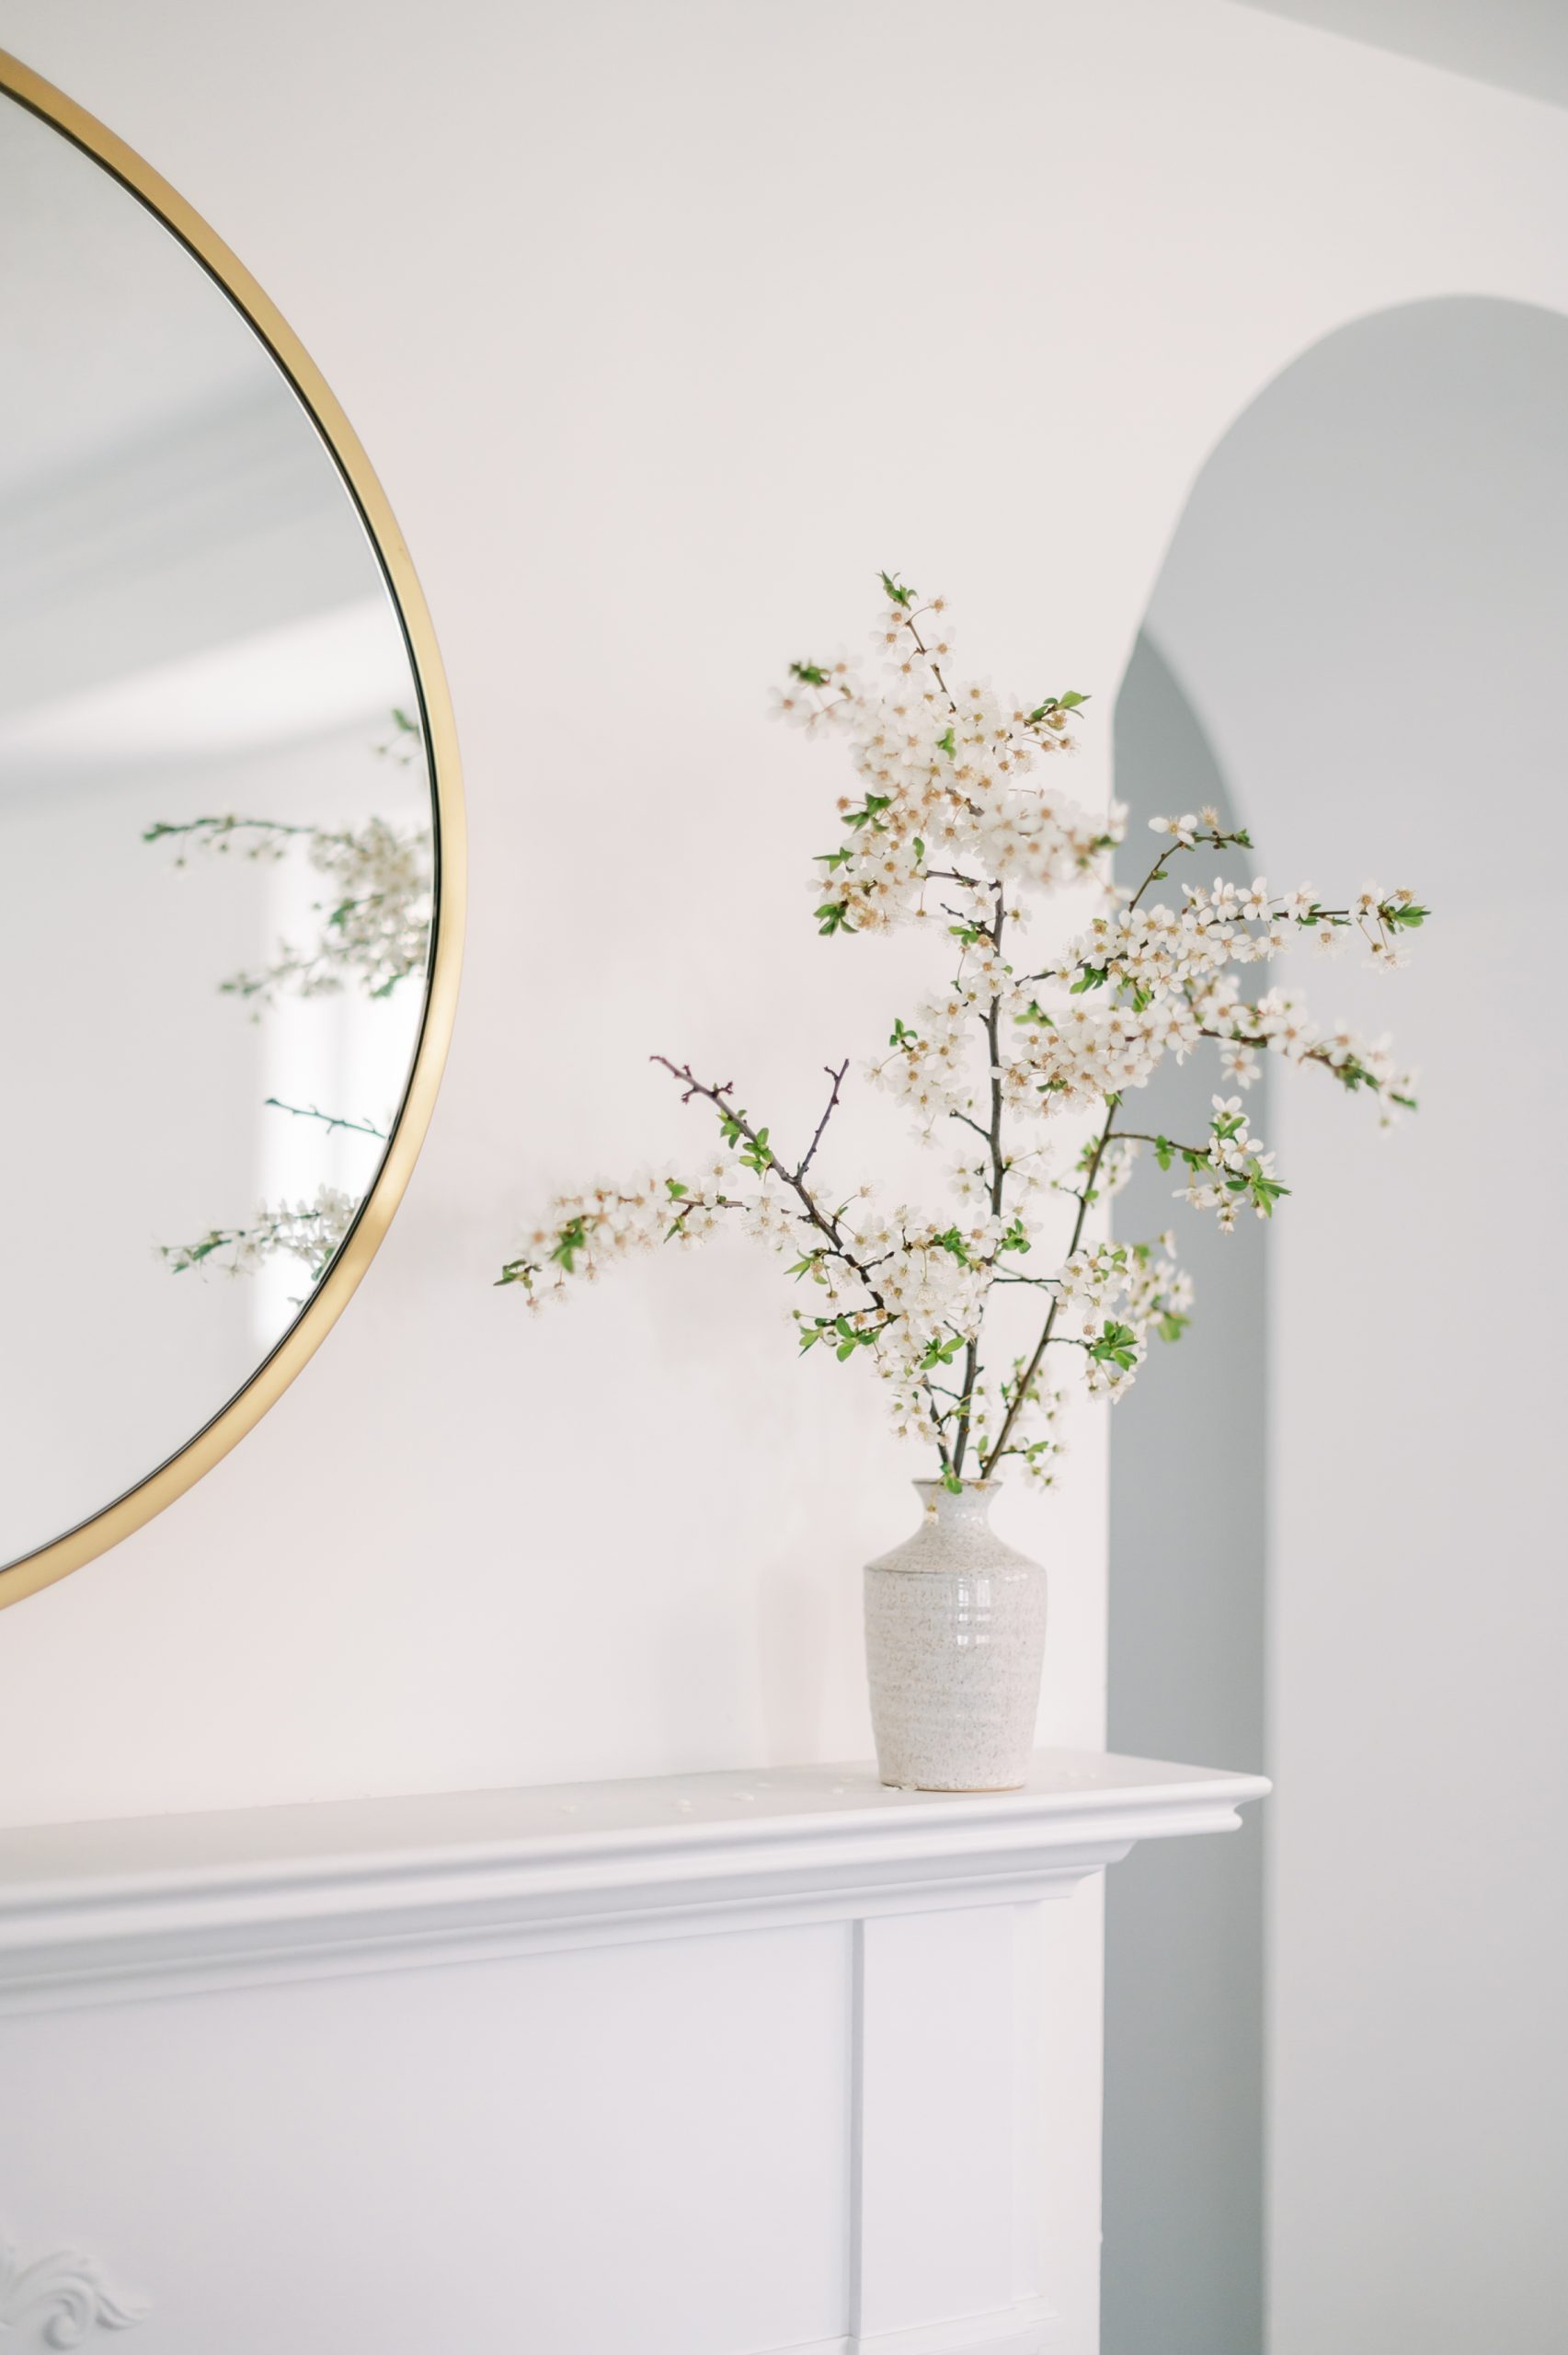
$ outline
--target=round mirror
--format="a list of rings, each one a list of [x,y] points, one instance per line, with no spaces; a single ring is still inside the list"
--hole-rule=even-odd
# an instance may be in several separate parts
[[[297,1372],[352,1292],[395,1206],[429,1117],[453,1009],[460,926],[460,806],[451,720],[428,618],[383,499],[338,408],[293,338],[213,235],[118,141],[15,62],[0,57],[0,868],[7,1131],[0,1167],[6,1313],[0,1348],[0,1603],[63,1575],[157,1511],[237,1440]]]

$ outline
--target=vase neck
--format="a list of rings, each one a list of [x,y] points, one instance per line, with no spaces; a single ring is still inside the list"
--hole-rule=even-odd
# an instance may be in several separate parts
[[[938,1522],[949,1525],[981,1526],[988,1522],[991,1504],[1000,1484],[993,1481],[966,1481],[958,1490],[949,1488],[940,1480],[921,1479],[912,1483],[927,1512],[934,1514]]]

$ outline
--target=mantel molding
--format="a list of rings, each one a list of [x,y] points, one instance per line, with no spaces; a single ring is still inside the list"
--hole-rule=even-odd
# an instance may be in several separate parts
[[[120,1821],[0,1832],[0,2013],[40,2008],[803,1922],[871,1917],[1061,1896],[1142,1840],[1233,1829],[1239,1806],[1267,1792],[1264,1778],[1084,1752],[1040,1752],[1024,1790],[1002,1795],[941,1796],[883,1789],[867,1765],[810,1766]]]

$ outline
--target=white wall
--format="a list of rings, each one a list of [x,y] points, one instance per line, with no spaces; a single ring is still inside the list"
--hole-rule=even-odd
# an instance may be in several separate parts
[[[1568,1763],[1560,1690],[1567,1638],[1559,1458],[1565,1387],[1555,1344],[1568,1304],[1550,1218],[1567,1139],[1549,905],[1565,853],[1560,682],[1568,613],[1568,317],[1475,299],[1409,307],[1357,324],[1307,356],[1239,422],[1199,483],[1151,605],[1150,627],[1195,703],[1276,884],[1412,883],[1436,913],[1397,978],[1332,965],[1300,976],[1317,1010],[1392,1034],[1421,1069],[1420,1118],[1379,1142],[1361,1108],[1291,1074],[1276,1082],[1265,1134],[1294,1192],[1271,1233],[1271,1931],[1272,2355],[1379,2355],[1397,2343],[1434,2355],[1544,2355],[1562,2342],[1568,2270],[1556,2210],[1568,2160],[1568,2052],[1560,2032],[1568,1929],[1558,1864]]]
[[[246,257],[326,370],[384,475],[436,610],[461,718],[474,822],[473,946],[447,1088],[419,1178],[355,1312],[265,1426],[171,1514],[3,1623],[0,1781],[6,1813],[28,1818],[641,1768],[864,1742],[851,1567],[899,1520],[903,1473],[866,1393],[795,1375],[773,1348],[772,1269],[739,1257],[628,1279],[539,1335],[486,1283],[522,1211],[552,1178],[671,1148],[691,1132],[642,1060],[666,1042],[739,1071],[787,1122],[814,1102],[821,1054],[863,1041],[894,989],[878,950],[835,956],[801,920],[797,862],[836,783],[812,749],[761,726],[765,684],[798,643],[859,630],[869,569],[889,559],[956,594],[977,661],[1002,675],[1069,674],[1109,698],[1187,482],[1224,425],[1293,353],[1346,317],[1397,299],[1475,285],[1551,300],[1568,279],[1555,207],[1568,183],[1559,118],[1548,109],[1227,6],[991,6],[963,24],[933,7],[492,9],[281,5],[258,28],[181,0],[139,8],[3,0],[0,33],[147,152]],[[1068,1739],[1098,1725],[1098,1473],[1089,1446],[1075,1499],[1030,1533],[1059,1560],[1056,1729]],[[728,897],[708,867],[720,829],[727,856],[768,850],[757,895]],[[694,886],[707,911],[695,938],[677,914]]]
[[[1187,484],[1228,421],[1299,350],[1364,310],[1460,287],[1568,299],[1568,155],[1550,110],[1213,0],[1001,1],[958,16],[926,0],[547,7],[280,0],[262,16],[181,0],[0,0],[0,36],[146,153],[242,253],[326,372],[382,472],[434,606],[460,717],[474,822],[471,955],[448,1085],[418,1178],[351,1315],[260,1430],[166,1517],[0,1623],[0,1809],[14,1821],[513,1781],[866,1749],[853,1567],[900,1524],[905,1475],[868,1395],[790,1368],[769,1266],[717,1257],[611,1287],[541,1335],[486,1283],[525,1209],[552,1179],[672,1151],[691,1131],[643,1060],[664,1045],[740,1074],[784,1128],[805,1117],[824,1057],[876,1039],[894,967],[864,944],[840,958],[808,930],[798,875],[835,784],[812,749],[761,726],[765,684],[802,644],[857,634],[873,569],[888,561],[956,595],[978,668],[1097,690],[1091,764],[1104,766],[1110,700]],[[1093,1741],[1102,1727],[1103,1519],[1099,1444],[1085,1435],[1071,1501],[1014,1521],[1057,1568],[1047,1734]],[[1092,1973],[1094,1922],[1081,1900],[1062,1914]],[[725,888],[750,853],[767,856],[754,895]]]

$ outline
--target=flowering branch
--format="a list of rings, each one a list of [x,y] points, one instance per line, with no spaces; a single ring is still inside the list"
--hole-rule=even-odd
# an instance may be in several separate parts
[[[883,684],[868,687],[846,661],[793,662],[775,709],[807,732],[841,734],[858,775],[858,791],[839,799],[841,841],[816,859],[811,898],[818,932],[830,937],[910,925],[940,934],[957,961],[947,984],[893,1028],[868,1076],[908,1104],[927,1143],[951,1123],[970,1139],[951,1176],[958,1214],[881,1208],[869,1184],[832,1206],[815,1172],[849,1067],[827,1067],[831,1094],[804,1155],[792,1166],[735,1101],[734,1085],[698,1082],[691,1065],[653,1058],[718,1115],[722,1149],[700,1181],[670,1176],[629,1189],[562,1196],[501,1276],[536,1305],[612,1257],[658,1243],[691,1244],[727,1222],[791,1257],[790,1275],[819,1290],[818,1309],[792,1312],[802,1355],[826,1342],[840,1363],[868,1353],[888,1386],[898,1431],[933,1442],[951,1487],[973,1459],[983,1481],[1010,1458],[1047,1486],[1056,1479],[1058,1394],[1043,1379],[1050,1348],[1077,1350],[1090,1394],[1116,1398],[1131,1384],[1151,1336],[1174,1342],[1188,1325],[1192,1286],[1174,1262],[1173,1242],[1086,1242],[1090,1212],[1124,1183],[1140,1149],[1185,1173],[1180,1197],[1230,1229],[1243,1207],[1268,1217],[1288,1192],[1245,1121],[1240,1096],[1215,1096],[1208,1140],[1190,1144],[1116,1125],[1124,1101],[1164,1060],[1216,1045],[1222,1074],[1244,1090],[1266,1052],[1324,1068],[1346,1088],[1378,1097],[1386,1120],[1415,1100],[1383,1044],[1312,1025],[1295,994],[1276,987],[1247,1002],[1230,967],[1270,960],[1300,939],[1331,952],[1358,931],[1378,964],[1396,965],[1428,912],[1408,892],[1370,888],[1343,906],[1326,906],[1309,889],[1273,894],[1263,880],[1185,887],[1179,908],[1149,898],[1178,853],[1248,851],[1250,837],[1211,810],[1153,821],[1165,842],[1136,890],[1117,890],[1109,866],[1126,814],[1086,814],[1057,789],[1050,770],[1086,697],[1074,692],[1006,704],[956,677],[943,607],[884,573]],[[1100,891],[1103,908],[1056,961],[1021,977],[1003,948],[1040,897],[1084,884]],[[993,1381],[983,1358],[1005,1297],[1031,1289],[1049,1295],[1038,1329]],[[1048,1232],[1052,1197],[1075,1201],[1064,1255]],[[1054,1175],[1058,1142],[1094,1121],[1065,1173]],[[1049,1273],[1017,1266],[1039,1247]]]

